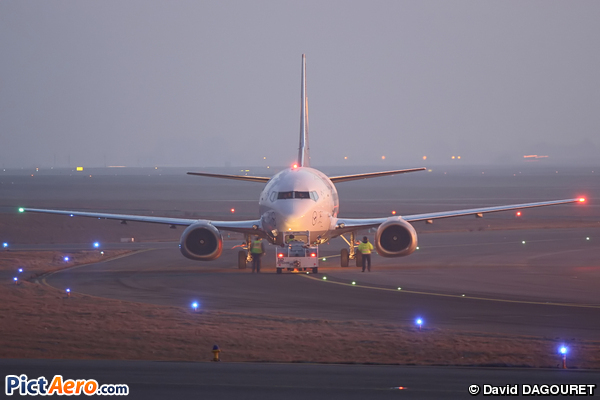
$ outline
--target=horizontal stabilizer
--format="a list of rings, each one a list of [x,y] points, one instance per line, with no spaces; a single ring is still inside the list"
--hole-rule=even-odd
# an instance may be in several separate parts
[[[369,173],[350,175],[332,177],[328,178],[335,184],[336,183],[356,180],[372,178],[400,174],[406,173],[426,170],[425,167],[409,169],[388,171]]]
[[[191,172],[187,172],[188,175],[192,175],[208,177],[226,179],[257,182],[266,183],[272,178],[266,177],[249,176],[239,175],[217,174],[209,173]]]

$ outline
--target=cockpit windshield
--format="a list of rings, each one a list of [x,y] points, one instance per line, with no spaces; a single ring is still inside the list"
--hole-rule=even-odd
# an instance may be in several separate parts
[[[277,195],[277,199],[313,199],[311,200],[317,201],[318,200],[318,196],[316,192],[302,191],[288,191],[286,192],[278,192]]]

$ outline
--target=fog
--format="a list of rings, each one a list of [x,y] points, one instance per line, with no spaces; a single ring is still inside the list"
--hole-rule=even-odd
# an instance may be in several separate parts
[[[525,155],[549,156],[535,159],[537,163],[594,164],[600,156],[600,2],[594,1],[326,1],[192,1],[141,1],[1,1],[0,8],[0,164],[5,168],[186,166],[191,168],[290,165],[297,155],[299,127],[301,54],[306,53],[312,165],[317,166],[374,166],[385,168],[428,166],[453,163],[506,165],[532,162]]]

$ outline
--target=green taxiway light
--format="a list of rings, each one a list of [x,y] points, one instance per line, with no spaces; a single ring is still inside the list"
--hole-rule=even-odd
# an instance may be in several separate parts
[[[591,239],[589,237],[585,237],[587,238],[585,239],[589,241]]]
[[[327,280],[327,279],[324,275],[323,280]]]
[[[22,213],[26,210],[23,208],[19,208],[18,211],[20,213]]]
[[[522,240],[522,244],[525,244],[527,242],[523,241]]]
[[[398,290],[401,290],[401,287],[398,287]]]
[[[357,283],[354,281],[353,280],[352,285],[355,285]]]
[[[322,261],[326,261],[326,258],[322,258]]]

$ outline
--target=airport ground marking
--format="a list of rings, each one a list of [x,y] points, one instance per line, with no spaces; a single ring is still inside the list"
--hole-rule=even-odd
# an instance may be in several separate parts
[[[582,304],[564,303],[546,302],[536,301],[516,300],[492,298],[468,296],[463,294],[449,294],[429,292],[414,291],[402,289],[402,290],[372,286],[368,286],[321,279],[310,276],[311,275],[298,274],[298,275],[311,280],[355,288],[361,288],[373,290],[387,291],[391,292],[415,294],[431,296],[456,298],[465,299],[498,302],[521,304],[541,305],[548,306],[575,307],[573,308],[587,308],[600,309],[600,305],[590,305]]]
[[[126,254],[122,254],[117,256],[94,262],[76,265],[69,267],[56,270],[45,273],[36,278],[36,282],[39,281],[44,285],[58,290],[61,290],[47,283],[46,278],[48,278],[54,274],[79,268],[102,263],[116,260],[149,251],[153,250],[155,249],[140,249]],[[78,292],[71,291],[71,293],[76,293]]]

